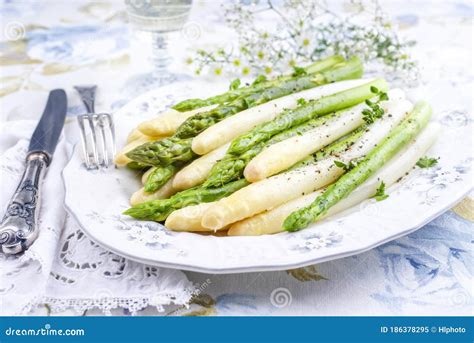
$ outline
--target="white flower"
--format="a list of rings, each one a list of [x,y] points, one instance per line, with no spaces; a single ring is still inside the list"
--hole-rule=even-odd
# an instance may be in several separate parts
[[[287,60],[292,60],[304,65],[308,61],[332,54],[357,55],[366,62],[371,63],[380,56],[385,57],[381,64],[393,75],[389,75],[405,82],[417,81],[417,77],[407,77],[408,72],[416,71],[416,65],[411,58],[407,59],[409,43],[399,38],[398,34],[385,18],[380,7],[373,13],[371,6],[361,4],[361,11],[355,16],[364,20],[363,24],[353,16],[346,16],[342,12],[340,18],[324,11],[330,7],[325,4],[314,5],[313,2],[286,0],[273,5],[280,8],[280,14],[276,15],[274,7],[269,8],[258,2],[247,5],[241,2],[236,2],[224,7],[224,18],[238,38],[238,47],[229,51],[223,56],[219,53],[220,49],[196,56],[193,60],[197,72],[211,72],[217,65],[225,71],[242,73],[242,68],[235,67],[233,62],[238,59],[251,70],[253,74],[263,72],[268,63],[272,63],[272,73],[286,72],[288,68]],[[263,32],[259,24],[262,17],[265,21],[270,18],[274,19],[272,27]],[[265,59],[253,58],[250,51],[265,50]],[[309,18],[305,22],[299,23],[302,17]],[[310,40],[303,44],[303,36]],[[267,34],[264,38],[263,33]]]

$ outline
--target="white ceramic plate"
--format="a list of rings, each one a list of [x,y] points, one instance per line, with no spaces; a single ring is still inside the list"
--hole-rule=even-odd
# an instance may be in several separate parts
[[[368,201],[299,232],[253,237],[218,237],[170,231],[158,223],[137,221],[120,214],[129,207],[129,196],[140,187],[139,178],[126,168],[92,172],[83,168],[80,148],[76,147],[69,163],[63,173],[66,190],[66,206],[92,240],[118,254],[136,261],[159,266],[210,273],[233,273],[291,269],[357,254],[414,231],[430,221],[455,204],[471,189],[472,171],[471,143],[472,121],[463,113],[454,111],[434,118],[443,125],[443,131],[429,155],[441,158],[439,164],[434,168],[414,170],[399,183],[388,190],[390,197],[382,202]],[[216,93],[216,86],[200,83],[174,84],[143,95],[115,113],[115,120],[119,147],[123,146],[128,132],[139,122],[153,115],[181,99]]]

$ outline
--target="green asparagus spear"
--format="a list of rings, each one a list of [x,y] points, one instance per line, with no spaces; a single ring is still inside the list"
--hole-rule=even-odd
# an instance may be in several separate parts
[[[152,193],[156,191],[160,188],[177,172],[178,168],[173,165],[163,167],[159,166],[157,167],[153,167],[153,169],[148,176],[144,185],[144,190],[148,193]]]
[[[293,110],[289,110],[285,111],[279,115],[272,121],[262,124],[245,134],[240,136],[233,141],[228,149],[228,153],[239,155],[261,142],[268,140],[274,135],[287,129],[300,124],[310,119],[336,111],[353,106],[361,102],[374,96],[370,88],[375,87],[384,91],[388,89],[386,81],[382,79],[377,79],[369,83],[314,100]]]
[[[223,104],[232,101],[241,96],[249,94],[257,90],[263,90],[263,89],[276,84],[286,78],[291,78],[291,74],[287,76],[281,77],[274,80],[265,81],[257,80],[261,82],[255,82],[246,87],[236,88],[231,88],[228,92],[204,99],[189,99],[181,102],[173,106],[173,109],[180,111],[187,111],[215,104]],[[344,62],[344,57],[336,55],[316,62],[302,69],[308,74],[316,73],[329,68],[339,63]]]
[[[418,102],[415,106],[411,114],[398,126],[353,169],[344,174],[337,182],[328,187],[324,193],[316,198],[314,202],[310,205],[294,212],[285,219],[283,226],[287,231],[296,231],[305,228],[313,222],[319,219],[333,206],[348,195],[377,171],[405,146],[414,139],[417,135],[427,124],[431,116],[431,107],[425,102]]]
[[[143,164],[138,162],[132,161],[127,164],[126,167],[133,170],[145,170],[151,167],[150,166],[150,165]]]
[[[127,153],[125,155],[134,161],[156,166],[165,166],[176,163],[190,161],[197,155],[192,151],[191,146],[192,138],[187,138],[183,139],[175,136],[169,137],[158,141],[145,143]]]
[[[228,104],[220,106],[212,110],[192,116],[185,121],[178,129],[174,136],[158,141],[146,143],[134,149],[125,155],[135,161],[151,165],[168,165],[177,162],[183,162],[192,160],[195,156],[191,148],[191,142],[193,137],[210,126],[229,116],[246,109],[292,93],[315,87],[333,81],[360,77],[362,73],[362,65],[358,59],[353,58],[347,62],[341,63],[334,69],[324,70],[320,73],[295,77],[281,82],[277,85],[275,85],[262,91],[238,98]]]
[[[216,201],[233,193],[244,186],[249,185],[245,178],[225,185],[219,188],[208,189],[198,186],[178,193],[168,199],[149,201],[135,206],[125,211],[124,214],[129,215],[137,219],[159,221],[164,221],[171,212],[181,208],[205,202],[209,202]]]
[[[335,65],[345,62],[345,58],[339,55],[335,55],[315,62],[308,66],[304,68],[305,72],[309,74],[321,72],[321,71],[330,69],[331,68]]]
[[[250,161],[254,157],[266,147],[284,140],[297,135],[301,135],[306,132],[319,126],[324,125],[328,120],[332,120],[341,113],[335,113],[329,115],[314,119],[297,126],[284,131],[283,132],[272,137],[269,141],[260,143],[245,152],[241,155],[237,156],[228,153],[223,159],[214,165],[207,179],[203,185],[205,187],[218,187],[226,183],[240,178],[243,176],[243,172],[246,166]]]

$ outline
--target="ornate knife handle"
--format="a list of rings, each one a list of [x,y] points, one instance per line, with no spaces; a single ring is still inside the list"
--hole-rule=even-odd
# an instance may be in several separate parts
[[[18,254],[23,252],[29,248],[38,236],[39,230],[37,226],[38,213],[40,208],[39,204],[41,184],[50,159],[45,153],[37,152],[33,152],[27,156],[26,163],[26,168],[18,187],[8,205],[5,215],[0,223],[0,249],[4,254],[9,255]]]

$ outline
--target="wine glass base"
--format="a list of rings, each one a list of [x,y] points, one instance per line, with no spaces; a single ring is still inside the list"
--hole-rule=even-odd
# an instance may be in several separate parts
[[[149,76],[150,80],[150,82],[152,82],[157,86],[161,86],[169,84],[176,81],[178,77],[176,74],[173,74],[166,71],[162,72],[158,71],[154,71],[156,72],[152,72]]]

